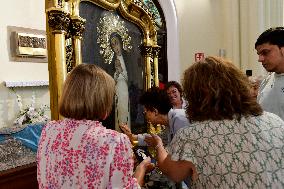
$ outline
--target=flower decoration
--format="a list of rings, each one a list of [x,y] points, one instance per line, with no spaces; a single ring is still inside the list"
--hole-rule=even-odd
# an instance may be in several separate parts
[[[35,94],[33,93],[31,100],[31,104],[27,106],[24,108],[22,103],[22,99],[20,95],[16,93],[17,99],[17,103],[20,110],[16,119],[14,122],[14,125],[35,124],[33,123],[44,123],[48,121],[49,119],[47,115],[45,115],[45,112],[50,108],[46,105],[42,105],[38,108],[35,107]]]

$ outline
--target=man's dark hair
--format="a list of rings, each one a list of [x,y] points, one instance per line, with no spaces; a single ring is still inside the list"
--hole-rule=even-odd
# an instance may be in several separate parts
[[[168,113],[172,107],[168,96],[166,92],[156,87],[153,87],[149,89],[140,97],[140,103],[148,110],[152,111],[155,109],[157,109],[160,114],[168,114]]]
[[[263,32],[258,38],[255,44],[255,48],[260,45],[265,44],[263,43],[268,43],[272,45],[276,45],[280,48],[284,46],[284,27],[273,27],[275,28],[271,28]]]

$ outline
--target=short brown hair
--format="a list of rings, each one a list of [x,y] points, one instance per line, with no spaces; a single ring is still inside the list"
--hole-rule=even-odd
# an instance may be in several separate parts
[[[112,108],[112,106],[115,88],[115,83],[113,78],[102,69],[97,66],[93,64],[80,64],[73,69],[68,75],[66,80],[64,84],[62,95],[60,100],[59,109],[61,115],[65,117],[79,120],[82,119],[96,120],[105,118],[110,112]]]
[[[184,72],[183,86],[185,99],[188,100],[187,113],[190,120],[196,121],[213,120],[232,119],[236,118],[239,119],[243,116],[258,115],[262,115],[262,109],[250,93],[249,81],[245,74],[243,73],[229,61],[218,57],[208,56],[204,60],[195,63]]]

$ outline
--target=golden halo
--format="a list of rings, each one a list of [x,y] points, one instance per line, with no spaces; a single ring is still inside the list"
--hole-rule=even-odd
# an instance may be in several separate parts
[[[125,26],[124,21],[119,18],[119,16],[107,11],[107,12],[103,13],[103,15],[100,19],[97,27],[97,31],[98,35],[97,42],[99,45],[100,49],[100,53],[103,57],[104,59],[104,63],[106,63],[110,64],[113,58],[114,54],[114,53],[110,45],[110,44],[109,40],[112,33],[116,33],[121,36],[122,41],[122,45],[124,50],[128,51],[132,49],[131,41],[131,37],[128,34],[128,30]]]

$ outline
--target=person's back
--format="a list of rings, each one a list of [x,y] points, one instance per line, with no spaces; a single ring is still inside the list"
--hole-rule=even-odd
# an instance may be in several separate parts
[[[111,112],[115,88],[114,87],[115,83],[112,77],[100,68],[91,64],[80,64],[73,69],[68,75],[64,84],[63,90],[59,105],[59,112],[66,119],[49,122],[43,129],[39,142],[37,154],[37,177],[40,188],[120,188],[140,188],[139,184],[143,184],[145,172],[151,168],[150,157],[143,160],[136,168],[135,174],[133,172],[134,166],[133,153],[130,142],[126,135],[105,128],[98,120],[104,120]]]
[[[83,120],[65,119],[61,121],[54,121],[47,124],[43,130],[41,142],[38,149],[39,150],[38,157],[39,162],[38,166],[39,174],[39,184],[40,188],[95,188],[134,188],[139,187],[134,178],[132,178],[134,161],[128,161],[132,159],[132,154],[131,145],[126,135],[104,128],[99,121]]]
[[[159,137],[153,136],[154,141],[152,146],[156,146],[158,163],[160,170],[170,178],[175,181],[179,181],[191,176],[192,180],[191,184],[192,188],[236,188],[240,189],[247,188],[284,188],[284,163],[283,159],[284,149],[284,121],[278,116],[272,113],[264,112],[251,93],[251,88],[247,76],[232,63],[228,60],[213,56],[209,56],[202,60],[193,64],[184,72],[183,87],[186,100],[188,100],[188,105],[186,109],[187,116],[191,124],[187,127],[181,128],[175,135],[166,151]]]
[[[283,178],[284,172],[283,150],[284,146],[283,140],[284,136],[284,123],[279,117],[272,113],[264,112],[263,115],[255,116],[243,117],[239,120],[235,119],[231,120],[223,120],[195,122],[188,127],[183,128],[178,131],[177,137],[173,139],[172,143],[169,149],[173,160],[178,159],[180,154],[175,151],[175,145],[182,146],[187,146],[184,149],[184,156],[191,159],[193,164],[195,164],[198,172],[199,172],[198,179],[192,186],[192,188],[259,188],[284,188],[284,182]]]

